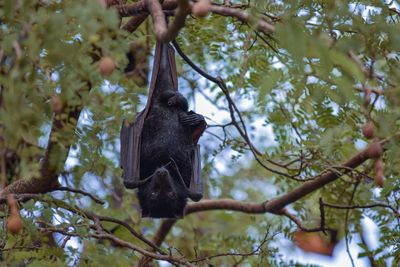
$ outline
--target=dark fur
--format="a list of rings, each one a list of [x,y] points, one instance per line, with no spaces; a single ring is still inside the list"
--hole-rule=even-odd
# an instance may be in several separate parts
[[[143,128],[135,127],[133,123],[127,127],[123,125],[121,132],[121,163],[124,170],[123,176],[125,187],[134,188],[138,186],[133,163],[135,163],[135,147],[132,147],[133,137],[138,135],[137,130],[141,130],[140,163],[140,180],[142,181],[151,176],[144,184],[139,185],[138,196],[140,205],[142,209],[142,217],[152,217],[181,218],[184,214],[184,210],[188,196],[197,201],[202,197],[202,192],[195,195],[188,191],[191,182],[194,163],[194,151],[197,141],[206,125],[203,116],[188,110],[187,100],[177,91],[172,77],[176,77],[176,73],[172,71],[168,51],[168,44],[163,44],[159,69],[148,112],[144,120]]]
[[[186,204],[187,195],[174,165],[171,161],[171,157],[175,162],[187,187],[189,187],[190,183],[192,168],[192,163],[193,143],[191,135],[192,131],[190,125],[186,126],[179,122],[179,116],[186,113],[187,103],[186,99],[176,91],[168,91],[170,92],[154,96],[153,101],[143,127],[142,134],[140,171],[141,180],[152,175],[154,176],[149,182],[139,187],[138,196],[140,204],[142,208],[142,216],[161,217],[165,217],[174,218],[183,216],[183,210]],[[163,176],[157,174],[162,170],[167,174]],[[176,197],[174,198],[168,197],[171,191]],[[175,105],[168,105],[168,103],[175,100]],[[153,193],[157,193],[156,198]]]

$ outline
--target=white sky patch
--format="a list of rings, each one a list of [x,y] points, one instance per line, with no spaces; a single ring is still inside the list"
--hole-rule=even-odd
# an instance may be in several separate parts
[[[211,104],[203,95],[199,93],[195,95],[195,103],[193,107],[191,107],[195,112],[200,114],[204,116],[206,118],[207,123],[212,124],[218,123],[222,124],[227,122],[231,120],[230,119],[229,112],[225,110],[221,110],[216,107],[216,106]],[[213,92],[212,92],[208,89],[199,89],[205,92],[203,93],[211,98],[212,98],[216,96],[218,92],[217,90]],[[221,106],[226,106],[221,103],[223,102],[219,100],[217,104],[221,104]],[[213,121],[211,122],[207,120],[207,118],[211,118]]]
[[[379,246],[379,229],[377,225],[368,217],[363,217],[362,221],[361,222],[363,227],[364,233],[364,237],[365,237],[368,248],[371,250],[377,249]]]
[[[376,187],[372,189],[373,195],[375,198],[379,198],[381,195],[382,188],[378,187]]]
[[[365,4],[357,3],[351,3],[347,6],[349,6],[349,10],[355,14],[360,14],[363,18],[364,20],[368,22],[370,14],[376,14],[376,13],[380,14],[382,10],[381,8],[374,7],[363,5]]]
[[[232,189],[231,192],[231,194],[235,196],[235,199],[241,201],[245,201],[248,197],[247,193],[242,190],[238,189]]]
[[[276,69],[280,69],[284,68],[284,65],[275,55],[272,61],[272,66]]]
[[[361,150],[365,149],[367,146],[367,142],[363,141],[365,140],[360,139],[356,139],[354,143],[354,144],[356,148],[356,149]]]
[[[39,137],[38,141],[38,145],[44,148],[46,148],[48,143],[49,138],[51,130],[51,124],[45,124],[41,127],[41,131],[45,134],[40,137]]]
[[[389,7],[392,8],[400,9],[400,4],[398,3],[396,2],[398,1],[389,0],[384,1],[387,3],[385,4],[389,4]]]
[[[309,75],[308,77],[307,75],[307,84],[315,84],[319,82],[319,79],[317,77]]]

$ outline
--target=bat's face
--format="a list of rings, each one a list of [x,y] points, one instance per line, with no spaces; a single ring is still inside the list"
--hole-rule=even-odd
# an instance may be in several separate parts
[[[178,181],[177,177],[172,177],[173,173],[164,167],[156,169],[151,180],[140,188],[139,193],[138,191],[140,204],[142,208],[142,217],[165,218],[182,218],[184,214],[184,210],[187,200],[187,194],[183,186]]]

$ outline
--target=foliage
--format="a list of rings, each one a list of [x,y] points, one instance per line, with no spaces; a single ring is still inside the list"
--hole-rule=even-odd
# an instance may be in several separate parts
[[[210,13],[205,19],[187,16],[186,25],[180,31],[177,42],[189,58],[212,76],[220,76],[224,81],[230,96],[239,109],[258,159],[268,168],[285,174],[268,171],[256,161],[249,142],[240,133],[232,120],[226,95],[217,84],[204,79],[177,55],[181,91],[193,103],[208,103],[213,114],[206,117],[209,127],[200,140],[203,156],[203,177],[205,184],[205,199],[231,198],[241,201],[261,203],[289,192],[322,173],[331,170],[340,173],[340,178],[290,204],[287,209],[308,228],[320,227],[321,221],[320,199],[333,205],[360,206],[382,203],[387,207],[343,209],[325,206],[324,211],[325,226],[338,231],[338,239],[356,239],[364,230],[360,221],[367,216],[379,226],[379,247],[372,249],[365,243],[359,244],[363,251],[358,257],[370,256],[377,266],[383,266],[388,258],[396,265],[400,263],[400,223],[391,207],[398,211],[400,192],[400,144],[398,136],[400,108],[400,6],[382,1],[263,1],[245,1],[235,0],[227,7],[252,14],[247,24],[233,17]],[[18,236],[8,233],[6,227],[8,213],[4,204],[1,213],[0,256],[5,265],[29,264],[35,266],[73,265],[92,266],[112,265],[121,266],[138,262],[143,255],[116,242],[95,237],[97,224],[87,213],[117,219],[128,224],[136,231],[151,241],[162,221],[141,217],[135,193],[123,188],[119,160],[119,130],[124,117],[131,121],[144,102],[147,85],[123,74],[132,42],[144,48],[147,57],[151,52],[155,43],[150,17],[133,34],[120,29],[130,18],[120,18],[116,7],[102,8],[100,0],[47,1],[7,0],[0,3],[0,147],[2,188],[22,179],[35,181],[43,176],[44,159],[49,158],[48,168],[56,173],[61,185],[86,191],[105,201],[102,206],[83,194],[66,191],[43,190],[31,200],[19,203],[24,229]],[[298,225],[284,216],[269,213],[261,214],[240,213],[228,209],[193,213],[176,222],[160,247],[178,258],[184,255],[186,260],[203,259],[199,264],[241,266],[297,264],[285,261],[278,242],[283,236],[292,240]],[[384,146],[384,185],[382,189],[373,184],[375,159],[369,159],[351,171],[337,167],[371,143],[386,138],[391,138]],[[151,250],[122,225],[105,220],[102,224],[106,232],[139,247]],[[97,61],[103,56],[113,57],[117,67],[110,77],[101,76]],[[368,140],[361,134],[361,126],[366,122],[372,122],[376,133],[375,140]],[[263,33],[256,27],[260,18],[275,26],[275,33]],[[77,119],[69,115],[75,111],[79,113]]]

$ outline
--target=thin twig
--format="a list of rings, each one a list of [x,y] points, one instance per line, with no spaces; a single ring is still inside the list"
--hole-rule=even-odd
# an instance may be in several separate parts
[[[348,209],[346,210],[345,219],[345,235],[346,251],[348,255],[350,260],[353,267],[355,267],[354,261],[350,251],[349,245],[348,230],[348,221],[350,209]],[[357,184],[355,184],[354,188],[351,195],[349,202],[349,204],[351,204],[354,198],[356,190],[359,184],[358,182]]]
[[[101,234],[93,234],[92,236],[98,239],[108,239],[122,246],[127,247],[139,252],[141,254],[154,259],[163,260],[173,263],[177,263],[192,267],[197,267],[186,260],[182,258],[177,258],[173,257],[170,255],[161,255],[150,252],[129,242],[123,240],[111,234],[103,233]]]
[[[102,200],[98,198],[92,194],[88,192],[78,189],[70,187],[62,186],[61,186],[55,190],[60,191],[67,191],[82,194],[82,195],[90,197],[92,200],[99,204],[104,204],[106,203]]]
[[[377,203],[366,205],[354,205],[350,206],[346,205],[342,205],[334,204],[323,202],[323,205],[329,207],[339,209],[366,209],[376,207],[382,207],[391,209],[396,215],[396,216],[400,217],[400,212],[394,207],[388,204],[382,203]]]
[[[102,216],[100,216],[94,215],[98,217],[100,221],[106,221],[115,223],[120,225],[124,227],[133,235],[145,243],[153,249],[163,255],[165,255],[167,254],[156,245],[152,242],[148,240],[140,234],[133,229],[129,224],[123,221],[113,218]]]
[[[261,253],[265,253],[265,251],[260,249],[262,248],[262,246],[268,241],[268,237],[267,239],[269,233],[267,231],[267,234],[266,234],[261,242],[254,250],[247,253],[224,253],[213,255],[208,256],[198,259],[192,260],[189,262],[194,263],[195,263],[209,260],[213,258],[227,256],[239,256],[246,257],[254,255],[258,255]]]
[[[258,37],[266,44],[276,53],[280,53],[277,49],[270,44],[267,40],[256,31],[255,34],[256,32],[257,37]]]
[[[326,230],[331,231],[336,231],[330,228],[324,226],[326,225],[321,225],[320,227],[310,228],[306,227],[302,222],[284,208],[284,209],[281,210],[281,215],[283,215],[285,216],[295,223],[302,231],[307,232],[317,232],[321,231],[325,233]]]

